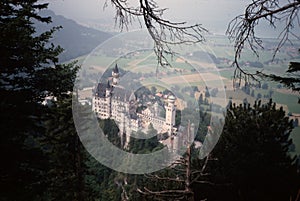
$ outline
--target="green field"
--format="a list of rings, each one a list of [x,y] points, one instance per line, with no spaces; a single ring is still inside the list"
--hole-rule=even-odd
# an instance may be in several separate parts
[[[195,61],[189,55],[194,52],[199,51],[206,51],[211,55],[220,58],[226,58],[232,61],[233,57],[233,47],[226,37],[216,36],[208,36],[208,43],[198,46],[189,46],[184,49],[177,48],[175,51],[180,53],[179,57],[168,58],[173,67],[158,67],[158,73],[156,79],[157,59],[153,51],[146,50],[140,50],[147,44],[141,40],[138,44],[135,37],[127,38],[124,43],[116,42],[111,45],[106,47],[87,56],[82,56],[77,59],[79,64],[83,64],[80,77],[83,82],[84,87],[93,86],[99,75],[107,68],[112,67],[117,63],[120,68],[135,73],[140,73],[144,78],[141,83],[147,86],[153,85],[162,86],[168,84],[163,82],[163,79],[168,78],[169,81],[178,77],[193,74],[193,68],[198,65],[199,71],[203,70],[204,72],[209,70],[216,75],[220,74],[224,78],[223,83],[228,86],[227,97],[233,97],[237,102],[241,102],[245,97],[250,102],[254,102],[258,93],[263,96],[269,94],[270,90],[274,91],[272,97],[273,101],[284,106],[290,113],[300,113],[300,108],[298,103],[298,96],[287,92],[283,93],[277,90],[278,83],[267,82],[270,88],[266,90],[260,89],[253,89],[255,96],[251,97],[240,90],[232,91],[231,89],[234,70],[228,63],[223,63],[217,64],[223,69],[219,71],[215,71],[215,66],[209,66],[208,62],[199,60]],[[276,57],[281,62],[268,65],[264,62],[270,62],[273,56],[273,51],[261,50],[259,59],[250,50],[246,49],[242,53],[241,61],[258,61],[264,64],[264,73],[281,74],[285,72],[290,61],[299,61],[299,58],[294,58],[284,50],[279,52]],[[199,90],[207,85],[213,85],[217,80],[210,80],[205,83],[203,80],[189,80],[181,79],[185,82],[179,83],[175,82],[168,87],[176,85],[177,89],[181,91],[185,87],[194,86],[198,86]],[[300,128],[295,128],[292,134],[296,148],[297,153],[300,153]],[[262,70],[261,68],[245,67],[249,72],[254,72]],[[271,44],[275,44],[275,40],[270,39],[266,40]],[[135,49],[138,51],[130,51]],[[296,43],[300,46],[299,42]]]
[[[275,91],[273,96],[272,97],[274,101],[274,102],[283,104],[288,106],[289,112],[294,113],[300,113],[300,107],[298,103],[298,96],[294,95],[286,94],[279,93]]]
[[[231,68],[231,70],[225,70],[219,71],[219,74],[223,77],[228,78],[226,79],[232,80],[234,74],[233,71],[235,69]]]

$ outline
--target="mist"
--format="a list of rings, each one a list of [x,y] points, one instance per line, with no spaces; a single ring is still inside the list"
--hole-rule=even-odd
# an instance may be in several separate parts
[[[237,15],[242,13],[247,1],[233,0],[175,0],[157,0],[158,4],[161,8],[168,8],[165,12],[165,17],[170,20],[177,21],[184,21],[189,24],[194,23],[199,23],[204,25],[208,29],[213,32],[225,33],[228,23]],[[106,8],[104,10],[105,0],[87,0],[83,1],[77,0],[52,0],[49,5],[49,8],[58,14],[74,20],[80,23],[97,22],[102,22],[104,21],[113,25],[114,21],[115,11],[109,2],[108,3]],[[131,0],[131,5],[136,7],[136,0]]]

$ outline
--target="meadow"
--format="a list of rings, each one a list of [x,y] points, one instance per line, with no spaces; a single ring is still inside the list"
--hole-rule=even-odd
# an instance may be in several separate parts
[[[298,102],[299,95],[287,90],[278,89],[278,84],[265,80],[261,83],[268,83],[268,89],[256,88],[252,88],[254,96],[251,96],[238,89],[233,88],[233,81],[232,81],[234,69],[229,65],[233,58],[233,47],[225,37],[217,36],[210,36],[208,43],[200,47],[198,46],[190,46],[184,49],[176,49],[181,52],[180,56],[168,57],[171,66],[162,67],[157,65],[156,55],[150,50],[146,48],[146,42],[140,43],[135,47],[135,38],[127,38],[125,42],[119,48],[115,43],[110,47],[108,43],[105,50],[95,51],[88,56],[78,58],[78,63],[83,65],[78,77],[85,87],[94,87],[99,77],[103,75],[103,72],[111,68],[116,64],[121,68],[128,72],[137,73],[141,76],[140,82],[149,88],[153,85],[158,86],[166,86],[180,91],[185,87],[189,87],[196,86],[202,94],[204,93],[205,87],[209,85],[209,88],[218,87],[220,92],[226,88],[226,98],[232,98],[234,103],[242,103],[246,98],[249,103],[253,104],[259,93],[265,103],[270,98],[266,96],[272,91],[272,100],[277,103],[278,107],[283,107],[287,114],[300,114],[300,108]],[[284,47],[276,56],[276,60],[272,61],[273,52],[275,41],[267,38],[266,43],[268,44],[267,49],[260,51],[260,57],[258,58],[250,51],[246,49],[242,55],[241,62],[257,61],[263,64],[264,68],[257,68],[249,65],[245,68],[250,72],[262,71],[268,73],[281,74],[285,72],[290,61],[300,61],[300,56],[295,55],[292,47]],[[297,153],[300,153],[300,128],[296,128],[293,132],[292,137],[296,145]],[[208,57],[214,57],[218,59],[219,63],[214,63],[213,58],[204,60],[198,59],[192,54],[195,52],[201,53],[207,52]],[[217,97],[221,100],[224,97]],[[227,63],[222,62],[227,59]],[[191,97],[187,98],[191,101]],[[292,49],[291,53],[288,51]]]

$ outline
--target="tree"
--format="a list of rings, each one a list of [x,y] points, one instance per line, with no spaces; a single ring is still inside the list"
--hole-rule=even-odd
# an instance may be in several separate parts
[[[187,165],[187,161],[183,158],[176,161],[174,165],[177,164],[177,168],[184,168],[179,172],[173,169],[161,171],[160,174],[145,175],[146,178],[150,180],[154,183],[158,183],[157,190],[149,189],[150,188],[145,186],[142,188],[137,188],[138,193],[142,195],[144,199],[149,200],[186,200],[190,201],[194,200],[194,194],[190,188],[190,170]],[[151,185],[152,188],[156,188]],[[184,169],[186,171],[184,174]],[[161,187],[164,186],[164,188]]]
[[[205,97],[208,98],[210,97],[210,92],[207,86],[206,85],[205,92]]]
[[[288,88],[293,89],[291,90],[300,92],[300,77],[298,72],[300,71],[300,63],[298,62],[290,62],[288,70],[286,72],[287,75],[283,76],[281,76],[273,74],[269,74],[269,75],[262,73],[260,73],[260,75],[271,80],[281,83],[287,87]],[[299,51],[300,53],[300,50]]]
[[[275,52],[275,53],[288,41],[290,36],[298,36],[292,32],[295,22],[297,23],[298,11],[300,7],[300,2],[296,0],[290,1],[286,1],[283,3],[276,0],[255,0],[246,7],[244,14],[238,16],[233,19],[229,25],[227,32],[229,34],[230,38],[234,40],[235,44],[235,62],[237,63],[241,52],[247,43],[256,54],[258,48],[262,46],[262,41],[255,33],[255,29],[259,22],[263,20],[267,21],[272,27],[276,28],[276,22],[285,22],[285,26],[280,35],[280,41]]]
[[[1,158],[5,161],[1,166],[0,171],[1,175],[1,200],[28,200],[43,199],[46,186],[46,181],[43,179],[47,172],[48,159],[43,152],[46,149],[39,142],[39,138],[45,134],[43,115],[49,108],[41,104],[46,97],[54,97],[58,100],[62,99],[72,90],[75,77],[78,67],[73,64],[69,64],[59,65],[57,56],[61,53],[62,49],[48,43],[52,34],[59,28],[54,28],[37,36],[35,32],[35,28],[33,24],[33,19],[45,23],[51,23],[51,17],[42,17],[37,14],[38,10],[47,8],[47,4],[40,3],[36,0],[26,1],[15,1],[5,0],[0,2],[0,11],[1,15],[0,20],[0,84],[0,92],[1,96],[0,103],[0,115],[1,121],[0,126],[1,134],[0,145]]]
[[[254,91],[253,89],[251,92],[251,97],[254,97],[255,96]]]
[[[44,178],[47,183],[47,189],[44,190],[52,200],[71,200],[84,201],[85,193],[84,173],[85,169],[83,163],[84,156],[87,155],[83,147],[77,134],[72,116],[72,95],[69,96],[57,101],[53,103],[48,111],[45,111],[44,117],[45,127],[46,128],[44,136],[39,141],[43,144],[45,157],[47,157],[48,161],[47,173]]]
[[[294,27],[299,26],[298,14],[300,7],[300,3],[298,0],[286,1],[283,2],[278,0],[253,0],[246,8],[244,14],[238,16],[233,19],[228,26],[227,33],[232,41],[234,41],[235,54],[234,63],[236,69],[234,73],[234,77],[240,80],[244,77],[246,81],[250,79],[258,80],[256,74],[282,83],[296,91],[300,91],[298,86],[300,81],[299,75],[293,74],[300,70],[298,62],[291,62],[287,73],[290,73],[288,77],[275,75],[270,75],[259,72],[255,74],[249,73],[240,66],[239,59],[245,46],[248,45],[255,54],[259,56],[258,50],[263,47],[262,40],[256,35],[255,28],[263,21],[269,22],[270,26],[276,28],[277,23],[283,22],[285,23],[284,27],[279,36],[280,40],[274,53],[273,58],[275,58],[276,54],[286,42],[290,41],[290,37],[299,38],[299,33],[293,31]]]
[[[246,94],[250,95],[250,85],[248,83],[244,83],[246,84],[242,87],[242,92],[243,90]]]
[[[141,194],[145,200],[177,200],[192,201],[197,200],[198,195],[193,186],[198,183],[201,184],[212,184],[204,179],[203,178],[206,174],[206,167],[210,158],[209,156],[205,158],[202,162],[200,166],[196,169],[192,167],[192,154],[197,152],[193,148],[193,146],[190,141],[190,126],[189,124],[185,134],[188,136],[186,144],[187,144],[187,150],[183,157],[181,157],[174,162],[170,167],[157,173],[154,173],[149,175],[145,175],[146,179],[146,182],[142,182],[148,184],[148,187],[144,183],[142,189],[141,187],[137,187],[137,192]],[[153,185],[153,183],[158,183],[158,185]],[[152,181],[149,183],[147,180]]]
[[[265,90],[267,90],[269,87],[267,83],[263,83],[261,88]]]
[[[157,92],[157,88],[155,86],[151,86],[151,92],[154,96]]]
[[[216,97],[218,93],[218,88],[213,88],[210,93],[210,94],[212,97]]]
[[[145,175],[145,177],[137,189],[145,200],[199,200],[203,199],[214,200],[256,200],[261,201],[270,200],[297,200],[297,192],[299,188],[299,168],[297,165],[296,157],[292,157],[288,152],[293,144],[289,136],[293,127],[293,122],[288,119],[282,109],[276,109],[276,104],[271,101],[264,105],[257,101],[252,108],[247,104],[237,106],[233,104],[229,105],[223,132],[219,141],[212,153],[202,161],[192,155],[198,152],[188,145],[186,154],[167,169],[150,175]]]
[[[222,200],[260,200],[264,201],[269,200],[295,200],[297,191],[299,188],[299,174],[297,168],[296,156],[293,158],[289,153],[289,149],[293,143],[289,136],[293,128],[292,121],[289,120],[282,108],[276,110],[276,104],[271,101],[267,104],[261,105],[260,101],[255,103],[253,107],[246,104],[237,106],[231,104],[228,110],[223,131],[219,141],[212,153],[212,157],[216,158],[217,168],[212,168],[218,171],[212,173],[218,181],[230,184],[231,193],[226,198],[223,194]]]
[[[257,94],[257,99],[261,99],[262,98],[262,94],[260,93]]]
[[[298,127],[299,126],[299,122],[298,118],[295,118],[294,123],[293,122],[294,127]]]
[[[204,100],[203,99],[203,94],[201,93],[199,97],[198,102],[199,105],[203,104]]]

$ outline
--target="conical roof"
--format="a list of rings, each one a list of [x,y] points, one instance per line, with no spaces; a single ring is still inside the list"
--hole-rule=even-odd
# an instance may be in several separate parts
[[[119,73],[119,70],[117,64],[116,64],[113,70],[114,73]]]

